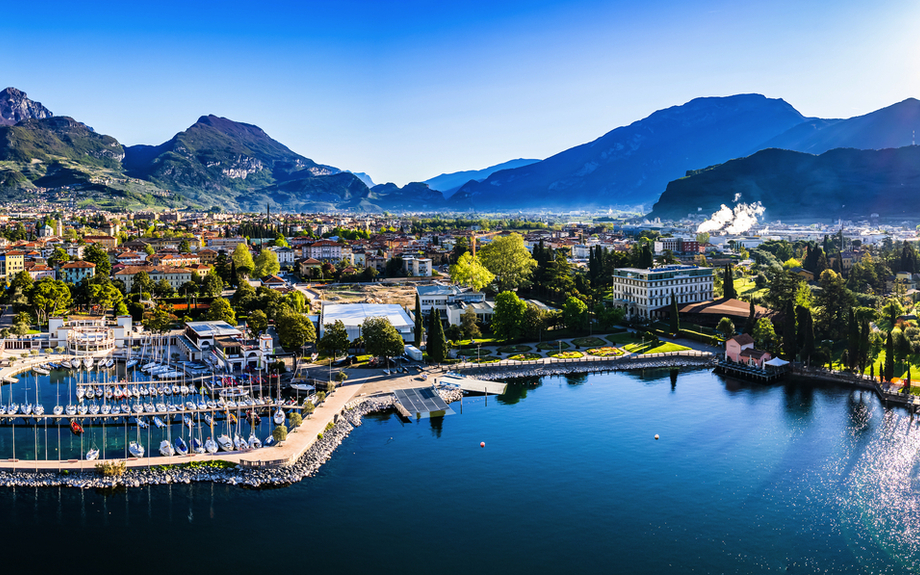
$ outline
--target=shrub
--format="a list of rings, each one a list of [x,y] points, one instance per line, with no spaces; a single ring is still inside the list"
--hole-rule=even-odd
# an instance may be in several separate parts
[[[120,462],[101,462],[96,464],[95,467],[96,471],[101,475],[105,477],[117,477],[123,475],[126,470],[126,462],[122,461]]]
[[[348,379],[348,375],[343,371],[341,371],[336,375],[336,380],[341,383],[342,382],[346,381]]]
[[[716,346],[720,345],[722,341],[719,337],[689,330],[681,329],[679,332],[680,335],[689,339],[703,343]]]
[[[279,425],[273,430],[272,435],[274,439],[277,443],[281,443],[287,439],[288,431],[287,427],[284,425]]]
[[[326,393],[322,391],[321,391],[316,394],[316,400],[317,404],[323,403],[326,398]]]

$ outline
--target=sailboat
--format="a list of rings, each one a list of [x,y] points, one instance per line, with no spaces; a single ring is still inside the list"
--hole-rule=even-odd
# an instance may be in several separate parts
[[[249,444],[252,449],[258,449],[262,447],[262,443],[256,435],[254,429],[253,430],[250,435],[248,440]]]
[[[32,371],[38,374],[43,375],[50,375],[50,373],[48,370],[38,366],[33,366]]]
[[[221,434],[217,440],[220,448],[225,451],[229,452],[233,451],[233,443],[230,438],[230,437],[225,434]]]
[[[174,442],[175,446],[175,450],[181,455],[188,455],[188,446],[185,441],[181,437],[177,437]]]
[[[135,441],[131,441],[128,449],[132,456],[139,458],[143,457],[145,452],[144,448],[140,444]]]
[[[169,440],[163,440],[160,444],[159,451],[161,455],[166,457],[170,457],[175,455],[175,451],[172,445]]]
[[[211,454],[214,454],[218,452],[218,446],[210,436],[205,442],[204,446],[207,452]],[[228,440],[229,442],[229,437]]]
[[[94,446],[94,447],[89,450],[86,455],[86,460],[92,461],[97,459],[99,456],[99,449]]]
[[[93,368],[94,362],[94,361],[92,357],[88,356],[82,359],[83,366],[88,370]]]
[[[280,425],[284,424],[286,415],[283,410],[279,407],[273,416],[273,420],[276,425]]]

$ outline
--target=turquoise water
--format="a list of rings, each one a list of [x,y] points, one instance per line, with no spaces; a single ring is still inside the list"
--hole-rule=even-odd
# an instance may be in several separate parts
[[[461,415],[402,424],[392,413],[368,417],[316,476],[291,487],[254,491],[209,484],[138,489],[108,493],[67,490],[8,489],[0,500],[0,512],[17,528],[4,534],[6,568],[27,567],[50,545],[60,565],[82,571],[103,562],[141,572],[161,571],[182,557],[216,569],[294,569],[318,572],[561,573],[901,573],[919,570],[920,484],[918,478],[920,427],[904,410],[886,408],[871,394],[795,383],[770,387],[724,379],[704,371],[681,373],[674,383],[666,370],[638,376],[624,373],[542,378],[539,384],[517,383],[506,397],[464,399]]]

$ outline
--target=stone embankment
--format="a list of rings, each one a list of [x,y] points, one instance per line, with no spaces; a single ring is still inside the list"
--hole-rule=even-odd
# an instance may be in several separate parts
[[[631,371],[647,369],[678,368],[690,368],[713,367],[718,359],[712,356],[704,356],[698,357],[673,355],[673,356],[631,360],[627,361],[603,361],[568,363],[551,363],[531,365],[521,364],[513,366],[503,365],[499,367],[480,367],[468,369],[463,369],[462,374],[485,380],[493,380],[511,377],[534,377],[580,373],[618,371]]]
[[[0,471],[0,486],[11,487],[63,486],[81,488],[110,488],[118,486],[137,487],[146,485],[179,484],[197,482],[213,482],[254,488],[292,484],[314,474],[333,454],[336,449],[354,428],[361,425],[363,416],[373,412],[391,409],[396,400],[392,394],[365,400],[351,409],[346,410],[293,465],[273,468],[247,468],[236,466],[224,469],[204,465],[192,466],[169,466],[129,469],[120,477],[102,477],[91,468],[83,473],[12,471]]]

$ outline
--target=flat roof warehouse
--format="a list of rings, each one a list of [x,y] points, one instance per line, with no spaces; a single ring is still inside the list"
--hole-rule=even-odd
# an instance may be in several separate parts
[[[331,324],[338,320],[343,322],[350,340],[357,339],[361,334],[361,326],[366,319],[372,317],[385,317],[402,337],[406,343],[414,343],[414,321],[404,309],[399,304],[380,304],[356,303],[354,304],[327,304],[323,306],[319,336],[323,337],[325,324]]]

